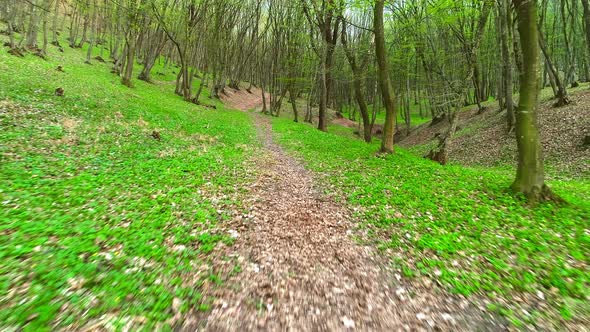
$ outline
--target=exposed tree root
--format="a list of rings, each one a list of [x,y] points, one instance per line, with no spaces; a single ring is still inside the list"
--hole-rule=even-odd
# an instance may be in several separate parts
[[[558,204],[566,204],[567,202],[562,198],[556,194],[545,184],[541,186],[534,186],[530,188],[523,188],[523,186],[515,182],[511,187],[512,191],[517,194],[521,194],[525,197],[528,204],[534,206],[546,202],[552,202]]]
[[[562,96],[564,97],[557,97],[557,101],[552,106],[556,108],[566,106],[570,104],[572,104],[571,103],[570,99],[566,96]]]
[[[20,57],[24,57],[25,51],[21,49],[17,48],[12,48],[8,50],[8,53],[15,56]]]

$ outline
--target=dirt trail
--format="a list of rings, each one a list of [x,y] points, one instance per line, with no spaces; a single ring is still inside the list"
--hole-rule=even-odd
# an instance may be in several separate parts
[[[322,194],[314,182],[313,176],[297,161],[286,154],[277,144],[273,143],[270,121],[262,115],[254,114],[260,138],[264,143],[264,154],[257,158],[258,179],[250,188],[246,201],[251,211],[230,227],[237,237],[236,243],[214,262],[219,270],[227,270],[236,264],[241,267],[241,272],[234,275],[220,287],[212,289],[209,295],[218,299],[209,313],[184,322],[183,330],[230,331],[326,331],[357,330],[361,331],[458,330],[498,331],[504,329],[483,311],[461,298],[448,296],[432,287],[427,289],[416,289],[398,275],[386,269],[384,261],[372,248],[359,245],[353,239],[354,234],[351,211]]]

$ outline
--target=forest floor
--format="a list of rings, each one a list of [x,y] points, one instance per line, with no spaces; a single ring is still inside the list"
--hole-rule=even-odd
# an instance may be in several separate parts
[[[243,203],[250,208],[248,212],[227,225],[226,233],[235,234],[236,240],[231,248],[223,247],[214,260],[214,269],[232,277],[222,287],[211,289],[209,296],[217,299],[210,314],[198,314],[184,322],[183,329],[190,331],[201,328],[212,331],[299,330],[335,330],[351,329],[383,331],[433,329],[471,331],[496,331],[506,329],[507,320],[486,310],[486,305],[476,299],[451,294],[437,287],[414,284],[391,269],[385,259],[371,246],[358,244],[355,238],[364,236],[354,229],[353,211],[324,193],[311,172],[307,171],[302,164],[287,154],[273,139],[270,119],[257,113],[252,113],[264,151],[250,163],[258,169],[258,179],[247,188]],[[246,111],[251,110],[253,105],[251,101],[237,102],[234,97],[228,101]],[[239,274],[230,274],[236,263],[243,268]]]
[[[513,170],[494,167],[441,166],[400,148],[392,155],[376,155],[379,141],[367,144],[353,136],[354,129],[332,124],[326,134],[305,123],[294,123],[286,112],[275,118],[248,111],[260,106],[260,96],[241,90],[226,93],[238,103],[229,106],[209,97],[216,110],[185,102],[173,92],[176,68],[157,64],[152,83],[135,80],[133,89],[122,85],[108,63],[92,60],[92,65],[85,64],[85,50],[66,48],[61,52],[52,46],[47,60],[28,54],[23,58],[0,52],[0,330],[161,330],[201,328],[238,330],[327,329],[387,330],[406,329],[447,330],[524,329],[532,331],[570,330],[583,332],[589,326],[590,186],[587,179],[551,178],[548,185],[570,204],[562,206],[547,203],[532,208],[506,190],[513,177]],[[107,57],[105,49],[95,48],[95,55]],[[65,89],[63,97],[54,95],[57,87]],[[210,94],[205,88],[202,101]]]

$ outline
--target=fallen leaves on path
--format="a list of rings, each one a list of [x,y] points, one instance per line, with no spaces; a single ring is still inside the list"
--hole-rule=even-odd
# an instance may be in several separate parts
[[[253,164],[257,167],[258,179],[248,187],[244,198],[248,212],[236,213],[225,231],[236,240],[232,247],[220,247],[214,254],[214,269],[218,274],[231,276],[222,286],[208,288],[205,295],[217,298],[210,313],[193,313],[183,323],[182,330],[235,331],[274,331],[297,330],[311,331],[362,330],[386,331],[409,330],[466,330],[470,331],[503,330],[504,326],[482,308],[474,305],[462,297],[449,295],[434,287],[418,288],[393,273],[372,247],[359,245],[353,239],[352,212],[323,194],[308,171],[273,142],[269,119],[254,114],[264,148]]]

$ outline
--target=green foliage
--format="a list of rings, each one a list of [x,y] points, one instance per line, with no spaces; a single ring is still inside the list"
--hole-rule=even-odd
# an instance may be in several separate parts
[[[167,81],[153,84],[137,81],[133,90],[122,86],[118,77],[109,73],[108,64],[83,65],[84,53],[78,50],[66,49],[64,54],[51,52],[48,62],[30,55],[20,58],[8,55],[4,48],[0,52],[0,255],[2,262],[0,269],[0,328],[25,326],[29,330],[53,330],[67,325],[79,328],[92,321],[103,319],[119,327],[136,317],[144,317],[147,329],[165,329],[164,322],[173,315],[172,300],[178,297],[185,311],[190,306],[207,308],[202,302],[198,285],[203,282],[221,282],[220,276],[200,272],[199,267],[207,264],[207,255],[219,241],[231,242],[226,235],[215,233],[214,227],[227,213],[214,204],[209,193],[230,194],[237,183],[245,180],[242,175],[244,159],[250,154],[255,133],[247,114],[227,110],[217,102],[218,110],[204,109],[183,101],[173,93],[174,85]],[[65,97],[53,96],[57,87],[65,89]],[[175,78],[167,72],[154,78]],[[222,203],[226,206],[236,203],[226,198]],[[153,131],[160,133],[160,141],[152,137]],[[55,69],[58,65],[64,66],[64,74]]]

